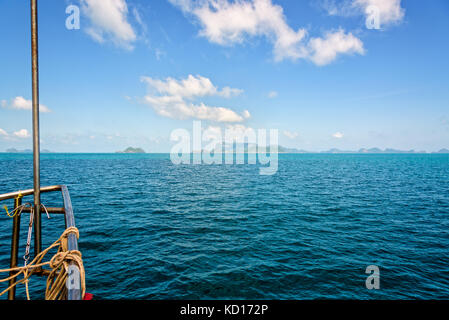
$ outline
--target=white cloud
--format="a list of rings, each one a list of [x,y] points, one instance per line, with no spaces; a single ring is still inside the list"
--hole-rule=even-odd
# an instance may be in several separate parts
[[[353,54],[356,53],[363,55],[365,51],[363,47],[362,41],[350,33],[346,34],[341,28],[339,31],[327,33],[324,38],[313,38],[310,40],[308,45],[310,54],[310,59],[316,64],[322,66],[334,61],[339,53]]]
[[[243,90],[226,87],[221,90],[214,86],[210,79],[200,76],[189,75],[186,79],[181,80],[177,80],[169,77],[165,80],[156,80],[149,77],[142,77],[143,81],[147,83],[161,94],[165,94],[169,96],[191,99],[196,97],[213,96],[220,96],[228,98],[242,93]]]
[[[0,105],[2,107],[6,107],[7,105],[7,101],[5,100],[1,100]]]
[[[349,16],[360,15],[370,16],[372,12],[370,9],[375,7],[378,11],[380,20],[380,25],[383,26],[396,23],[400,23],[403,19],[405,15],[405,9],[401,7],[401,0],[343,0],[345,1],[337,0],[323,0],[322,5],[329,15]]]
[[[19,110],[32,110],[32,101],[28,100],[21,96],[16,96],[12,101],[10,105],[11,108]],[[40,103],[39,108],[40,112],[47,113],[52,111],[46,106]],[[8,107],[7,103],[4,99],[1,104],[3,108],[4,107]]]
[[[264,36],[270,39],[274,46],[275,56],[277,60],[281,60],[285,58],[300,58],[303,54],[301,48],[296,45],[305,37],[306,33],[305,29],[294,30],[288,26],[281,6],[273,5],[270,0],[238,1],[234,2],[209,0],[203,1],[181,0],[170,0],[171,3],[180,7],[184,12],[192,14],[199,20],[202,26],[201,35],[205,37],[210,41],[222,45],[230,45],[244,42],[247,36]]]
[[[30,136],[30,135],[26,129],[21,129],[21,130],[14,132],[13,135],[18,138],[29,138]]]
[[[148,31],[148,27],[147,26],[143,20],[138,10],[134,7],[132,11],[133,13],[133,15],[136,21],[142,28],[145,33]]]
[[[245,119],[249,119],[251,116],[250,112],[248,110],[244,110],[242,114],[242,115]]]
[[[337,132],[332,135],[332,136],[337,139],[340,139],[344,137],[344,134],[340,132]]]
[[[0,128],[0,136],[2,136],[7,137],[8,135],[8,134],[4,129]]]
[[[288,137],[288,138],[293,139],[297,138],[299,135],[299,133],[295,132],[290,132],[292,131],[285,130],[284,132],[283,130],[283,134]]]
[[[180,80],[169,78],[162,80],[153,79],[149,77],[142,77],[142,81],[148,84],[152,93],[145,96],[145,100],[159,115],[171,118],[182,119],[190,118],[220,122],[240,122],[251,116],[246,109],[241,116],[229,108],[208,106],[203,103],[195,104],[191,102],[198,98],[208,96],[217,96],[227,98],[240,94],[243,90],[226,87],[220,90],[207,78],[199,76],[195,76],[189,75],[186,79]]]
[[[240,122],[245,119],[232,110],[227,108],[208,106],[203,103],[197,105],[183,101],[170,101],[166,99],[155,98],[150,96],[146,96],[145,99],[159,115],[170,118],[181,119],[192,118],[202,120],[207,120],[219,122]]]
[[[166,57],[166,53],[160,49],[156,48],[155,51],[155,55],[157,60],[160,61],[165,55]]]
[[[129,49],[133,49],[133,43],[137,38],[136,33],[131,25],[128,21],[128,8],[126,0],[81,0],[82,9],[84,14],[89,18],[90,24],[86,31],[95,41],[102,43],[109,40],[113,42],[117,45]],[[140,21],[140,17],[135,10],[134,15]]]
[[[361,41],[354,41],[355,37],[351,34],[346,34],[342,31],[337,32],[335,36],[330,38],[334,41],[329,41],[330,33],[328,33],[325,39],[314,38],[307,42],[307,31],[303,28],[295,30],[288,25],[281,6],[273,4],[271,0],[241,0],[232,2],[228,0],[205,0],[201,1],[185,0],[168,0],[173,4],[179,7],[186,13],[194,16],[201,23],[200,35],[206,38],[211,42],[221,45],[231,45],[244,42],[250,37],[265,37],[272,43],[275,60],[280,61],[287,59],[293,60],[308,59],[316,63],[316,61],[329,63],[336,58],[337,54],[352,53],[364,53],[360,48]],[[322,55],[316,51],[322,48],[316,44],[320,40],[325,42],[327,52]],[[329,58],[323,59],[318,58],[325,55]],[[330,56],[329,52],[335,53]]]
[[[268,97],[271,99],[276,98],[278,96],[278,92],[274,91],[270,91],[268,94]]]

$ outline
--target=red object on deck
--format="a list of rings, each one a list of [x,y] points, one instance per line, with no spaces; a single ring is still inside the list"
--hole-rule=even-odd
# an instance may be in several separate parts
[[[83,299],[84,300],[93,300],[93,294],[89,293],[85,293],[85,295]]]

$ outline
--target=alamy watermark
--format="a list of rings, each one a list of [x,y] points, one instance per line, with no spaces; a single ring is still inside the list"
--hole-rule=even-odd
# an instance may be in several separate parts
[[[274,175],[278,170],[278,129],[272,129],[269,130],[261,129],[256,130],[242,126],[230,126],[224,130],[224,135],[220,127],[209,127],[203,131],[201,121],[193,121],[193,126],[192,135],[187,129],[177,129],[171,132],[170,140],[177,143],[171,148],[170,157],[173,164],[203,164],[207,165],[218,164],[243,164],[262,165],[259,169],[260,175]]]
[[[365,273],[369,275],[366,280],[365,282],[366,288],[370,290],[374,289],[379,290],[380,288],[380,270],[378,266],[374,265],[371,265],[366,268]]]
[[[374,29],[379,30],[380,28],[380,8],[374,5],[370,5],[365,9],[366,17],[365,24],[367,29]]]
[[[80,28],[80,9],[78,6],[74,5],[68,5],[65,12],[69,15],[66,19],[65,24],[67,29],[70,30],[79,30]]]

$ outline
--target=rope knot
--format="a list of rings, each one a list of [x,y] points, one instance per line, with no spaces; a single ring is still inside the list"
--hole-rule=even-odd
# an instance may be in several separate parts
[[[79,238],[79,230],[75,227],[72,226],[72,227],[67,228],[63,233],[60,238],[67,238],[70,233],[75,233],[75,234],[78,240]]]
[[[72,261],[76,262],[79,266],[79,262],[82,261],[82,255],[80,251],[76,250],[73,250],[69,251],[64,251],[56,253],[51,259],[50,262],[50,267],[54,269],[60,267],[62,264],[71,262]]]

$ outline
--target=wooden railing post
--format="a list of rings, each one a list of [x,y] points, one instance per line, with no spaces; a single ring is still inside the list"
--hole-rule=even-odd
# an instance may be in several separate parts
[[[17,196],[14,201],[14,209],[15,214],[13,218],[13,223],[11,245],[10,268],[14,268],[18,266],[18,252],[19,248],[20,230],[20,223],[21,215],[17,212],[19,207],[22,203],[22,196]],[[15,300],[16,287],[13,287],[8,293],[8,300]],[[12,278],[9,282],[9,286],[13,285],[16,281],[16,278]],[[11,276],[15,273],[11,271],[9,276]]]

